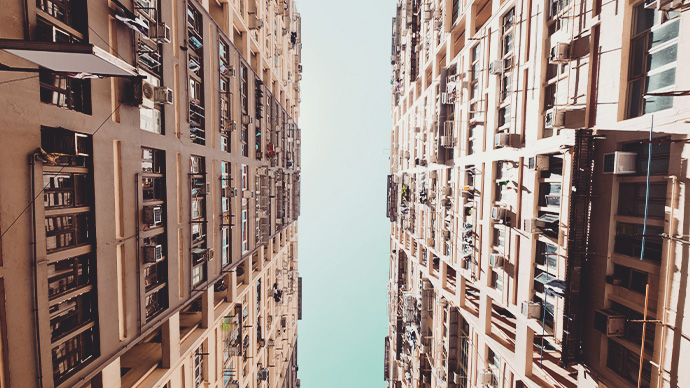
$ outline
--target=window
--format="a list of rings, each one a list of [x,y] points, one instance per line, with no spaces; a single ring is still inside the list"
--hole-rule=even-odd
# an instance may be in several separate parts
[[[248,144],[249,128],[249,85],[248,87],[249,81],[248,68],[244,63],[240,63],[240,102],[242,117],[240,136],[240,154],[243,156],[249,156]]]
[[[545,243],[541,241],[537,241],[537,255],[535,259],[536,264],[546,266],[549,272],[557,273],[558,265],[558,253],[557,255],[558,247],[555,245]]]
[[[619,190],[618,214],[625,216],[644,217],[646,196],[646,183],[620,183]],[[665,210],[667,183],[655,183],[650,184],[648,214],[649,218],[664,218],[665,214]]]
[[[668,171],[670,154],[670,142],[663,138],[656,138],[652,144],[652,155],[650,169],[650,175],[667,175]],[[649,143],[642,141],[623,144],[622,151],[636,152],[637,156],[636,167],[637,175],[647,175],[647,169],[649,150]]]
[[[506,234],[504,229],[502,228],[494,228],[494,238],[493,242],[495,247],[504,247],[505,245],[505,238]]]
[[[608,346],[607,367],[612,370],[625,379],[633,384],[637,384],[639,371],[639,354],[632,351],[612,339],[608,339]],[[649,388],[651,377],[651,365],[648,359],[644,361],[642,368],[642,380],[640,383],[641,388]]]
[[[623,265],[615,264],[614,263],[613,285],[622,287],[639,293],[644,294],[646,290],[646,286],[648,282],[648,274],[645,272],[639,271]]]
[[[610,309],[626,317],[623,339],[624,338],[634,343],[636,348],[640,349],[642,338],[642,322],[630,322],[635,320],[640,321],[644,319],[643,314],[622,304],[612,301]],[[648,324],[645,333],[645,349],[646,355],[650,356],[653,354],[655,337],[655,329],[654,325]],[[654,319],[649,314],[647,319]]]
[[[92,327],[65,341],[60,343],[52,349],[53,376],[56,384],[60,384],[86,363],[97,356],[97,352],[98,344],[96,335],[97,333],[96,328]]]
[[[86,19],[84,18],[86,13],[86,1],[78,0],[37,0],[36,4],[37,8],[44,12],[48,15],[69,26],[81,32],[86,26]]]
[[[614,252],[636,258],[640,258],[642,237],[643,233],[643,225],[637,224],[619,222],[617,225],[614,249]],[[661,234],[663,233],[663,227],[649,226],[648,224],[646,234],[644,259],[653,261],[659,263],[661,262],[662,244]]]
[[[243,209],[242,212],[241,226],[242,240],[242,252],[244,252],[248,251],[248,238],[247,233],[248,225],[247,214],[247,210]]]
[[[678,12],[668,12],[645,8],[645,2],[641,2],[633,11],[632,36],[630,45],[628,83],[627,118],[632,118],[673,107],[673,97],[667,96],[650,96],[645,99],[645,94],[655,92],[673,91],[675,84],[679,29],[680,20]]]
[[[503,278],[502,274],[494,270],[491,270],[491,287],[496,289],[500,291],[502,291],[503,283]]]
[[[77,79],[64,75],[53,73],[46,70],[39,73],[40,89],[40,97],[42,102],[64,108],[77,111],[91,115],[90,96],[90,80],[84,79]]]
[[[202,347],[198,347],[194,354],[194,387],[197,388],[201,387],[203,380],[203,351]]]
[[[515,20],[515,8],[511,8],[503,17],[502,22],[502,56],[505,58],[511,55],[513,51],[514,46],[513,33],[513,28]]]
[[[551,183],[543,182],[539,184],[539,192],[540,194],[538,202],[539,206],[545,206],[560,207],[561,201],[561,183]]]
[[[47,267],[47,278],[43,280],[48,286],[48,299],[54,380],[58,385],[99,353],[98,342],[97,309],[96,288],[96,261],[91,253],[76,256],[68,254],[76,247],[87,246],[94,243],[93,214],[91,209],[93,189],[91,159],[91,137],[63,129],[46,127],[41,129],[41,148],[48,153],[59,153],[64,155],[56,159],[57,165],[43,164],[44,199],[45,219],[35,219],[36,223],[44,223],[46,235],[46,252],[50,254],[60,251],[66,257],[58,261],[50,262]],[[62,172],[66,167],[70,167],[71,172]]]
[[[231,119],[232,115],[231,109],[232,109],[231,97],[232,93],[232,85],[230,75],[232,71],[231,58],[228,44],[221,40],[219,44],[220,74],[220,130],[222,135],[221,150],[231,152],[230,145],[230,137],[227,135],[234,129],[233,124]]]
[[[191,229],[191,250],[192,280],[192,286],[195,286],[206,280],[206,273],[207,261],[209,258],[209,250],[207,244],[207,221],[206,216],[207,206],[207,195],[209,195],[205,172],[205,158],[200,156],[191,156],[190,171],[191,197],[190,201],[191,217],[190,221]]]
[[[204,75],[203,74],[203,24],[202,16],[197,9],[189,4],[187,13],[188,39],[188,48],[187,53],[188,61],[190,89],[189,88],[190,101],[189,110],[190,132],[190,138],[195,144],[205,145],[206,136],[205,129],[204,89],[203,84]]]

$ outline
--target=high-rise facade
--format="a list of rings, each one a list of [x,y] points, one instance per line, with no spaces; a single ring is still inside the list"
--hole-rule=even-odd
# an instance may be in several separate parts
[[[617,2],[565,0],[530,1],[399,0],[392,30],[392,131],[386,214],[390,220],[389,334],[385,342],[384,374],[389,387],[670,387],[690,385],[690,371],[682,367],[690,345],[687,315],[688,243],[687,198],[690,115],[690,79],[681,76],[682,65],[690,63],[690,15],[687,2],[666,0]]]
[[[297,242],[300,207],[300,139],[301,19],[293,0],[102,0],[12,0],[3,2],[0,22],[0,78],[0,306],[0,387],[143,387],[194,388],[297,387],[297,322],[302,314]]]

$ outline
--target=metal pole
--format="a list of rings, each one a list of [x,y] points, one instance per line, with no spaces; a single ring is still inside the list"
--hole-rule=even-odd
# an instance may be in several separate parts
[[[637,388],[640,388],[641,386],[642,368],[644,360],[645,336],[647,321],[648,300],[649,294],[649,282],[646,286],[645,297],[645,302],[643,316],[642,336],[641,341],[640,359],[639,364],[638,379]]]
[[[647,225],[648,213],[649,196],[650,184],[650,172],[652,153],[653,124],[653,114],[651,117],[651,123],[649,135],[648,154],[647,167],[646,184],[645,207],[644,217],[643,232],[641,246],[640,261],[644,258]]]

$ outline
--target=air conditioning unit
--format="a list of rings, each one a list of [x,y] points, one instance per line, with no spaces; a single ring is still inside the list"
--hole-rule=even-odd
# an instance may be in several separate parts
[[[258,16],[254,13],[255,14],[249,14],[249,20],[248,25],[249,29],[260,29],[264,26],[263,20],[260,20]]]
[[[452,104],[454,103],[454,99],[451,93],[446,92],[442,92],[440,95],[440,100],[442,104]]]
[[[513,134],[507,133],[498,133],[495,135],[494,142],[494,146],[497,147],[513,147],[514,145],[515,136]]]
[[[229,123],[220,127],[220,132],[223,133],[227,134],[236,130],[237,126],[237,122],[233,120],[231,121],[228,119],[220,119],[222,120],[229,121]]]
[[[444,230],[443,232],[442,230],[442,235],[445,240],[449,240],[450,238],[450,231]]]
[[[633,174],[637,172],[636,167],[637,153],[633,152],[628,152],[616,151],[616,152],[604,154],[603,165],[603,174]]]
[[[539,221],[535,218],[531,218],[533,219],[526,219],[524,220],[523,229],[525,232],[535,234],[541,233],[541,231],[538,226],[543,223]]]
[[[541,306],[538,302],[528,301],[523,301],[521,307],[521,313],[529,319],[539,319],[541,315]]]
[[[165,23],[160,23],[153,28],[149,29],[149,38],[154,41],[158,43],[171,43],[171,30],[169,26]]]
[[[151,225],[159,225],[162,221],[162,206],[145,206],[143,213],[144,224]]]
[[[240,388],[239,382],[236,380],[232,380],[227,383],[226,382],[225,388]]]
[[[243,198],[247,199],[252,198],[254,198],[254,192],[250,190],[247,190],[243,191]]]
[[[494,60],[496,61],[492,61],[489,63],[489,67],[488,69],[490,74],[495,75],[500,75],[504,73],[504,64],[503,60]]]
[[[432,237],[428,238],[427,239],[427,246],[432,247],[434,246],[435,242],[434,238],[430,238]]]
[[[242,124],[245,125],[252,124],[253,122],[253,117],[249,115],[243,114],[242,117]]]
[[[260,368],[257,374],[258,375],[258,379],[264,381],[268,379],[269,377],[269,370],[266,368]]]
[[[174,98],[172,89],[164,87],[156,87],[154,90],[154,102],[161,104],[173,104]]]
[[[538,171],[547,171],[549,168],[549,155],[537,155],[533,157],[529,157],[528,162],[528,168]]]
[[[210,182],[206,182],[205,187],[205,194],[208,195],[211,193],[211,189],[212,187]]]
[[[437,171],[435,170],[433,170],[429,172],[429,178],[432,179],[436,179],[437,177]]]
[[[144,263],[157,263],[163,259],[163,249],[162,245],[148,245],[144,247]]]
[[[560,128],[564,127],[565,123],[565,111],[561,110],[552,109],[545,112],[544,119],[544,124],[545,128]]]
[[[549,62],[555,64],[560,63],[564,63],[568,62],[570,58],[569,51],[569,44],[562,42],[557,42],[551,49],[549,58]]]
[[[492,220],[497,221],[504,221],[506,216],[506,209],[501,207],[492,207],[491,212],[491,216]]]
[[[491,253],[489,257],[489,264],[491,267],[498,268],[504,268],[505,264],[505,257],[499,254]]]
[[[595,311],[594,322],[594,328],[610,337],[619,337],[624,335],[626,319],[625,315],[606,309],[605,309]]]
[[[235,77],[236,74],[235,69],[233,66],[225,67],[227,66],[221,65],[220,68],[220,74],[224,76]]]
[[[230,187],[223,187],[222,190],[222,196],[228,198],[237,196],[237,189]]]
[[[485,369],[478,372],[478,383],[482,385],[487,385],[491,384],[493,376],[493,375],[490,369]]]

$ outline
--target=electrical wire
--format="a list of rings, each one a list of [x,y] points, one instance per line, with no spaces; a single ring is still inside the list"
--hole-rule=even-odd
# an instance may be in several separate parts
[[[35,202],[38,197],[47,189],[48,185],[45,185],[27,205],[22,211],[11,223],[5,231],[0,234],[0,241],[12,228],[16,223],[27,211]],[[92,139],[103,126],[115,113],[120,107],[122,103],[119,103],[117,106],[96,129],[92,135]],[[59,173],[66,167],[64,166],[57,172]]]
[[[16,79],[8,80],[0,82],[0,85],[2,85],[14,82],[30,79],[39,77],[39,75],[33,75],[31,76],[25,77]]]
[[[643,232],[642,236],[641,247],[640,260],[643,260],[644,256],[646,239],[647,224],[648,216],[648,210],[650,191],[650,174],[652,154],[653,127],[653,115],[652,115],[649,135],[648,154],[647,166],[646,183],[645,206],[644,215]]]

